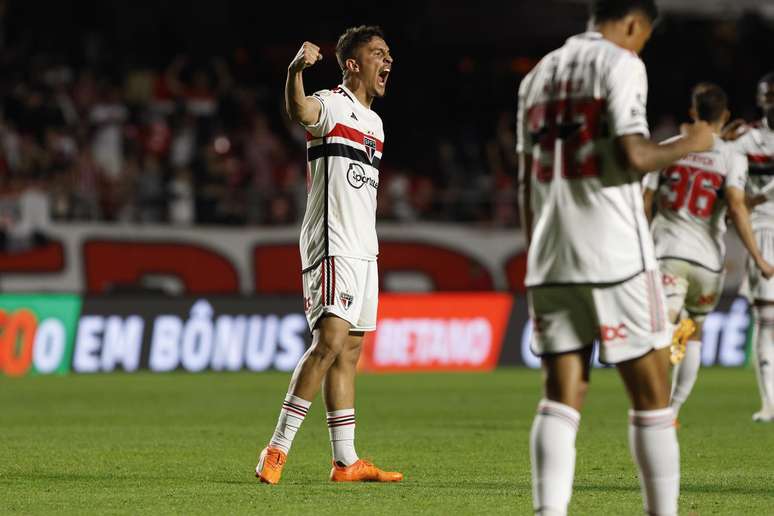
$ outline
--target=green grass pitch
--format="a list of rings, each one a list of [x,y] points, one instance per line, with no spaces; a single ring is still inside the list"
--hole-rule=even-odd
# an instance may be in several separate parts
[[[280,486],[259,485],[253,474],[257,450],[270,437],[289,376],[280,373],[134,374],[0,379],[0,513],[149,514],[169,513],[188,514],[531,514],[528,435],[539,392],[539,372],[509,368],[492,374],[429,374],[361,376],[358,381],[357,444],[360,455],[406,474],[403,484],[333,484],[328,481],[330,452],[322,402],[316,399],[292,449]],[[753,371],[705,368],[682,415],[681,443],[682,473],[681,514],[774,514],[774,426],[750,422],[758,401]],[[639,488],[626,443],[627,402],[619,379],[613,370],[597,370],[594,376],[578,439],[578,458],[571,514],[641,514]]]

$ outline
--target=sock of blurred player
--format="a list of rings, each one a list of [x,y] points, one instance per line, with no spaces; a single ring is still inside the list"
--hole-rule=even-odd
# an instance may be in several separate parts
[[[643,411],[629,410],[629,439],[631,454],[638,468],[640,482],[644,503],[645,513],[662,516],[677,515],[680,470],[679,463],[679,448],[674,425],[674,413],[671,407],[663,409]]]
[[[533,507],[537,516],[558,516],[566,514],[571,497],[576,455],[575,442],[580,420],[580,413],[572,407],[553,401],[544,399],[539,402],[536,416],[533,423],[530,438],[533,496]]]
[[[327,421],[332,449],[333,461],[337,463],[341,466],[349,466],[357,462],[359,458],[355,450],[354,442],[355,436],[355,410],[353,408],[327,412]]]
[[[295,396],[288,393],[285,398],[282,407],[274,433],[270,441],[269,446],[274,448],[278,448],[286,454],[288,453],[292,444],[293,440],[309,409],[311,402]]]
[[[757,375],[762,403],[762,411],[766,417],[774,417],[774,305],[753,306],[755,325],[755,354]]]
[[[680,409],[689,396],[696,381],[701,362],[701,341],[695,340],[689,340],[686,344],[685,355],[682,361],[674,367],[672,391],[670,404],[674,411],[675,418],[677,418]]]

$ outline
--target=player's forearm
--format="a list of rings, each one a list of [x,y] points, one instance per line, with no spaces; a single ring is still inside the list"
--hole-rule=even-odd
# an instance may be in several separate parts
[[[744,246],[757,264],[762,260],[762,255],[755,240],[749,216],[749,212],[744,202],[739,202],[729,206],[729,215],[735,226],[738,234]]]
[[[653,216],[653,207],[654,191],[646,188],[643,195],[643,204],[646,217],[649,224],[652,222]]]
[[[641,174],[645,174],[655,170],[659,170],[667,167],[693,150],[687,139],[680,139],[670,143],[661,145],[654,143],[640,135],[627,135],[619,138],[624,157],[628,162],[629,168]]]
[[[288,116],[292,120],[307,125],[312,125],[317,122],[317,118],[319,115],[319,104],[314,100],[307,97],[304,90],[302,71],[289,68],[285,88],[285,105]],[[318,106],[318,110],[313,109]]]
[[[523,231],[524,231],[528,248],[529,246],[531,239],[532,222],[533,216],[531,208],[531,187],[529,171],[532,165],[531,156],[521,153],[519,155],[519,169],[517,187],[517,193],[520,209],[520,217]]]

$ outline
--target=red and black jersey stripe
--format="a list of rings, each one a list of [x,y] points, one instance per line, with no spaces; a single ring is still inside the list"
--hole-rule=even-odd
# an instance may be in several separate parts
[[[752,176],[769,175],[774,175],[774,156],[770,155],[754,154],[747,154],[749,169],[748,174]]]

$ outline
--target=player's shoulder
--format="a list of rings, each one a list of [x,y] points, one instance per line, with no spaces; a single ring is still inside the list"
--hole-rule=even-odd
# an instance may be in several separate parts
[[[347,91],[340,86],[335,87],[335,88],[319,90],[313,93],[313,96],[318,98],[327,103],[336,104],[345,104],[347,103],[354,104],[355,100]]]
[[[609,68],[614,68],[621,65],[640,68],[644,69],[644,64],[639,55],[618,45],[607,39],[597,32],[590,31],[572,37],[567,40],[566,46],[580,45],[585,47],[585,51],[597,55],[602,58],[600,64]]]

